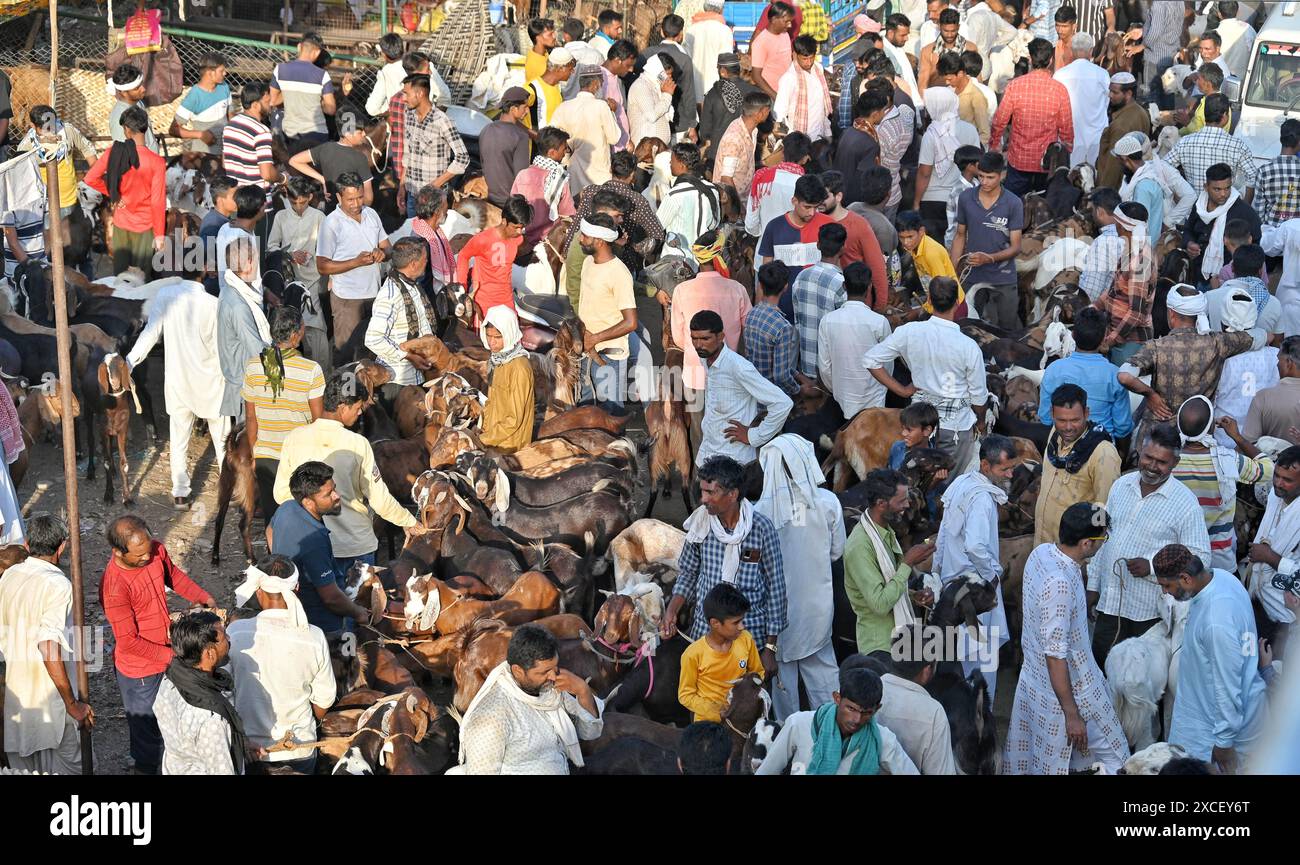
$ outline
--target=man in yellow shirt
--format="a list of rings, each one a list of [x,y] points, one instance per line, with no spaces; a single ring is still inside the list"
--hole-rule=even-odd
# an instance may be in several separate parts
[[[29,110],[29,118],[31,127],[18,146],[18,152],[24,152],[37,148],[41,134],[51,134],[58,137],[58,177],[60,189],[60,213],[65,241],[69,236],[68,219],[78,202],[78,185],[73,158],[73,151],[80,153],[88,166],[94,165],[98,158],[96,147],[76,128],[61,121],[52,107],[45,105],[36,105]],[[47,168],[41,167],[42,181],[48,184]]]
[[[966,317],[965,296],[951,259],[947,251],[940,243],[929,237],[921,214],[917,211],[905,211],[898,214],[895,224],[897,228],[900,244],[911,255],[923,290],[928,294],[929,283],[936,277],[949,277],[958,283],[957,320]],[[934,314],[928,298],[923,306],[925,312]]]
[[[746,675],[764,675],[764,670],[755,641],[750,633],[742,627],[742,621],[750,606],[743,593],[732,584],[723,582],[714,587],[703,600],[703,613],[709,623],[709,632],[691,644],[682,656],[679,680],[679,702],[692,713],[692,721],[720,721],[722,712],[727,706],[729,693],[735,680]]]
[[[1195,110],[1187,124],[1179,130],[1180,136],[1186,136],[1199,131],[1205,127],[1205,105],[1207,96],[1220,91],[1224,77],[1222,69],[1214,63],[1206,63],[1197,72],[1197,88],[1202,94]]]
[[[1043,460],[1039,495],[1036,501],[1034,546],[1058,542],[1061,517],[1070,506],[1078,502],[1106,502],[1112,485],[1120,476],[1121,462],[1111,437],[1104,428],[1090,421],[1086,391],[1076,383],[1058,385],[1052,393],[1042,393],[1040,398],[1051,401],[1052,426]]]
[[[586,257],[582,270],[579,301],[577,312],[584,329],[584,367],[583,400],[593,399],[607,411],[622,412],[629,356],[629,335],[637,329],[637,313],[632,275],[625,264],[614,254],[613,247],[621,232],[609,215],[596,214],[581,221],[577,242]],[[592,363],[590,352],[594,349],[604,361],[603,365]]]
[[[563,100],[561,86],[573,75],[576,68],[576,60],[568,50],[561,46],[552,50],[548,57],[546,66],[543,73],[534,78],[528,78],[528,71],[525,75],[530,96],[530,112],[524,123],[526,128],[537,130],[549,125],[556,110]]]
[[[308,461],[322,461],[334,470],[333,479],[343,504],[339,515],[326,515],[324,521],[329,533],[336,563],[343,572],[355,562],[374,564],[379,542],[372,527],[375,512],[386,521],[405,530],[408,537],[424,533],[415,517],[397,502],[382,478],[369,440],[347,429],[357,422],[366,406],[367,396],[358,390],[354,375],[338,369],[328,381],[324,394],[322,415],[311,423],[293,430],[283,439],[274,487],[274,499],[282,505],[291,498],[289,479],[297,467]]]
[[[531,81],[542,76],[546,71],[548,54],[556,47],[557,37],[554,20],[544,18],[534,18],[529,23],[527,29],[533,47],[525,55],[525,81]]]

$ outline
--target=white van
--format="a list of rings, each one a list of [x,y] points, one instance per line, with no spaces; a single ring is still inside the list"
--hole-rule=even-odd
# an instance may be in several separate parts
[[[1289,117],[1300,118],[1300,2],[1290,1],[1274,7],[1257,36],[1247,70],[1245,87],[1241,91],[1240,118],[1234,134],[1246,142],[1258,163],[1268,162],[1280,153],[1280,125]]]

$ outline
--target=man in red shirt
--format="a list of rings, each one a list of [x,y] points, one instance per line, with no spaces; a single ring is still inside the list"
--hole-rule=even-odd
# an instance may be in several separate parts
[[[148,525],[138,516],[125,515],[112,522],[105,534],[113,552],[100,584],[100,599],[115,640],[115,667],[130,734],[130,750],[135,774],[159,774],[164,743],[152,707],[164,672],[172,658],[166,590],[170,589],[190,602],[208,607],[216,606],[214,599],[173,562],[163,545],[152,539]]]
[[[162,250],[166,237],[166,162],[146,146],[145,133],[149,127],[148,114],[141,108],[134,106],[122,113],[121,122],[127,140],[114,143],[96,162],[85,176],[85,183],[113,201],[113,271],[120,274],[130,266],[141,268],[147,281],[152,278],[152,259],[155,252]]]
[[[1054,48],[1050,41],[1035,38],[1028,46],[1031,68],[1028,74],[1014,79],[1009,83],[992,120],[989,147],[991,152],[999,152],[1004,131],[1009,122],[1011,126],[1010,139],[1006,154],[1009,169],[1005,184],[1006,189],[1021,197],[1032,191],[1045,190],[1047,177],[1043,169],[1043,158],[1047,147],[1060,140],[1071,149],[1075,140],[1069,94],[1065,86],[1053,78]]]

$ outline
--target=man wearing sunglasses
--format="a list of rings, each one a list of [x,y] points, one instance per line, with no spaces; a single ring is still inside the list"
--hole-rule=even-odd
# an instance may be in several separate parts
[[[1024,656],[1002,760],[1002,774],[1065,774],[1102,762],[1108,775],[1116,773],[1130,753],[1103,675],[1090,650],[1087,607],[1081,566],[1095,555],[1108,538],[1109,517],[1100,505],[1082,501],[1069,506],[1059,519],[1059,542],[1041,544],[1031,553],[1024,568],[1022,646]]]

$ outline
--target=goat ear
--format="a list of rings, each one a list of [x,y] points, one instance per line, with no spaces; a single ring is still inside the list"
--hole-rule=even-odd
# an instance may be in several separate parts
[[[107,366],[102,362],[98,365],[97,372],[97,379],[101,394],[106,395],[110,393],[112,388],[109,382]]]
[[[510,502],[511,494],[509,477],[499,466],[496,471],[495,500],[495,507],[498,512],[503,513],[508,510]]]
[[[457,515],[459,521],[455,533],[458,535],[462,533],[466,525],[468,515],[467,511],[460,511]]]

